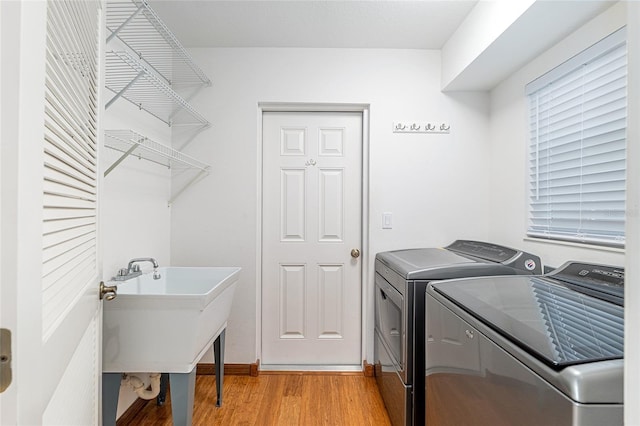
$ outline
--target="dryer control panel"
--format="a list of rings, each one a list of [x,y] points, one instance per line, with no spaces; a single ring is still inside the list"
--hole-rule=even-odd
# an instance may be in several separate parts
[[[624,268],[606,265],[600,265],[577,262],[567,262],[557,269],[548,275],[571,286],[578,291],[598,297],[603,298],[623,306],[624,296]]]
[[[499,245],[485,242],[468,240],[457,240],[444,248],[464,256],[468,256],[506,265],[522,271],[526,273],[538,275],[542,273],[542,262],[538,256],[522,251]]]

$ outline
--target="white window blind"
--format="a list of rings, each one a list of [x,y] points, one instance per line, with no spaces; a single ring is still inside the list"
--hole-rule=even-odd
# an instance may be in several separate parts
[[[623,28],[528,85],[530,132],[529,157],[529,236],[611,246],[624,246],[626,151],[626,83],[627,79],[626,32]]]

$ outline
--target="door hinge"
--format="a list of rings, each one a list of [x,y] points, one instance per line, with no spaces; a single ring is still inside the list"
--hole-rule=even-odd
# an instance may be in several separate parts
[[[11,358],[11,331],[2,327],[0,330],[0,393],[4,392],[8,388],[12,381]]]

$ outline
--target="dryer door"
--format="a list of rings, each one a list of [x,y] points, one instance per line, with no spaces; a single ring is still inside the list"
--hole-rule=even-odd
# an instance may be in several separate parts
[[[376,273],[375,280],[376,285],[375,294],[376,330],[383,340],[385,344],[389,349],[395,365],[397,365],[399,370],[398,372],[402,377],[404,382],[406,382],[406,321],[402,311],[404,304],[402,295],[396,290],[380,275]]]

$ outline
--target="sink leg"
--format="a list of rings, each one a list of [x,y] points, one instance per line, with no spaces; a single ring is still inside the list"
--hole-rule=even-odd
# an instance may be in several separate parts
[[[115,426],[116,424],[117,407],[122,377],[122,373],[102,373],[102,426]]]
[[[225,339],[225,335],[226,329],[223,329],[220,335],[215,339],[214,344],[215,373],[216,379],[216,383],[217,399],[216,406],[219,407],[222,405],[223,392],[224,370],[224,361]]]
[[[171,392],[170,396],[171,400],[172,417],[174,426],[191,426],[192,422],[194,403],[196,367],[189,373],[169,373]]]
[[[156,402],[157,406],[163,406],[165,401],[166,401],[166,397],[169,380],[169,374],[167,373],[163,373],[161,374],[160,383],[160,390],[158,395],[156,399]]]

